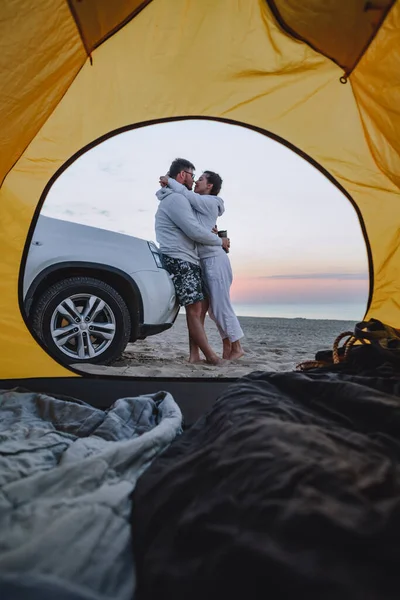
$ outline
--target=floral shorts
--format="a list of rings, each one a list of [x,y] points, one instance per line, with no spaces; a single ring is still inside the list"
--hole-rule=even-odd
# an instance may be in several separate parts
[[[178,301],[181,306],[185,306],[190,305],[205,299],[205,295],[202,282],[200,266],[194,264],[189,262],[163,255],[162,258],[165,269],[173,276],[173,281]]]

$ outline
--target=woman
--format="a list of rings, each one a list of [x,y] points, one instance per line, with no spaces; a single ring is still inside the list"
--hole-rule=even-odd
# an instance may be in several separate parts
[[[229,258],[221,246],[209,246],[198,243],[197,248],[200,260],[205,290],[209,299],[209,315],[216,324],[223,342],[223,358],[230,360],[238,359],[244,355],[240,340],[244,335],[231,303],[230,298],[230,289],[233,278],[232,270]],[[214,229],[218,217],[224,213],[224,202],[218,195],[222,185],[222,179],[218,174],[211,171],[205,171],[196,182],[194,192],[189,190],[174,179],[164,176],[160,177],[160,185],[169,187],[175,192],[183,194],[190,203],[200,223],[209,230]]]

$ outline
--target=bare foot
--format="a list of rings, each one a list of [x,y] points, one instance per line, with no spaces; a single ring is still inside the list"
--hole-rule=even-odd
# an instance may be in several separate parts
[[[225,365],[228,361],[224,359],[220,359],[217,355],[215,358],[213,358],[206,360],[206,363],[215,366],[221,366]]]
[[[235,360],[239,359],[244,356],[244,351],[242,350],[238,350],[240,351],[232,351],[230,355],[229,360]]]
[[[205,363],[207,362],[203,359],[202,359],[199,357],[198,359],[190,358],[189,357],[188,361],[190,364],[196,364]]]
[[[193,363],[193,364],[197,363],[201,361],[201,359],[199,351],[195,352],[191,352],[188,361],[189,363]]]

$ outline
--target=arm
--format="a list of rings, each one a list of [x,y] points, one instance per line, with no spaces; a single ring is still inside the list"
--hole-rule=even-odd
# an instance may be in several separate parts
[[[189,203],[183,195],[178,194],[168,207],[168,214],[171,219],[189,238],[198,243],[206,245],[219,246],[223,245],[222,239],[202,226],[197,220]]]
[[[187,189],[184,185],[169,177],[168,180],[168,186],[175,192],[182,194],[189,201],[192,208],[202,214],[209,215],[210,213],[210,197],[207,195],[201,195]]]

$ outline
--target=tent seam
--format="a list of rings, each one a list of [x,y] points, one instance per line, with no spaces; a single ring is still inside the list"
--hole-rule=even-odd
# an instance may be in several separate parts
[[[139,6],[116,26],[101,38],[94,44],[93,49],[97,48],[111,37],[126,25],[144,9],[148,5],[153,1],[151,0],[144,0]]]
[[[390,11],[396,3],[396,0],[392,0],[390,5],[384,11],[378,25],[362,49],[360,53],[353,63],[352,68],[346,68],[333,58],[314,45],[308,40],[296,32],[293,28],[289,26],[283,18],[276,5],[275,0],[265,0],[280,27],[290,36],[304,43],[318,53],[326,57],[340,67],[345,72],[341,79],[341,83],[346,83],[348,78],[357,66],[377,35]],[[366,2],[366,5],[371,3]]]
[[[343,65],[337,62],[334,58],[323,52],[319,48],[314,45],[308,40],[299,34],[293,29],[289,26],[283,18],[276,5],[275,0],[265,0],[270,9],[272,14],[275,18],[280,27],[289,35],[295,39],[304,43],[310,47],[311,49],[325,57],[341,68],[345,72],[346,70]]]
[[[83,32],[80,21],[79,21],[77,13],[73,5],[72,0],[67,0],[67,2],[69,9],[78,31],[80,37],[84,48],[86,53],[90,60],[90,61],[92,65],[92,61],[91,52],[88,45],[84,35]]]
[[[345,77],[348,78],[358,65],[374,40],[378,34],[381,28],[389,13],[394,6],[397,0],[392,0],[391,4],[384,10],[378,25],[362,49],[352,68],[347,72],[345,72]],[[366,5],[371,4],[368,2],[366,2]],[[364,10],[368,10],[365,7]]]

